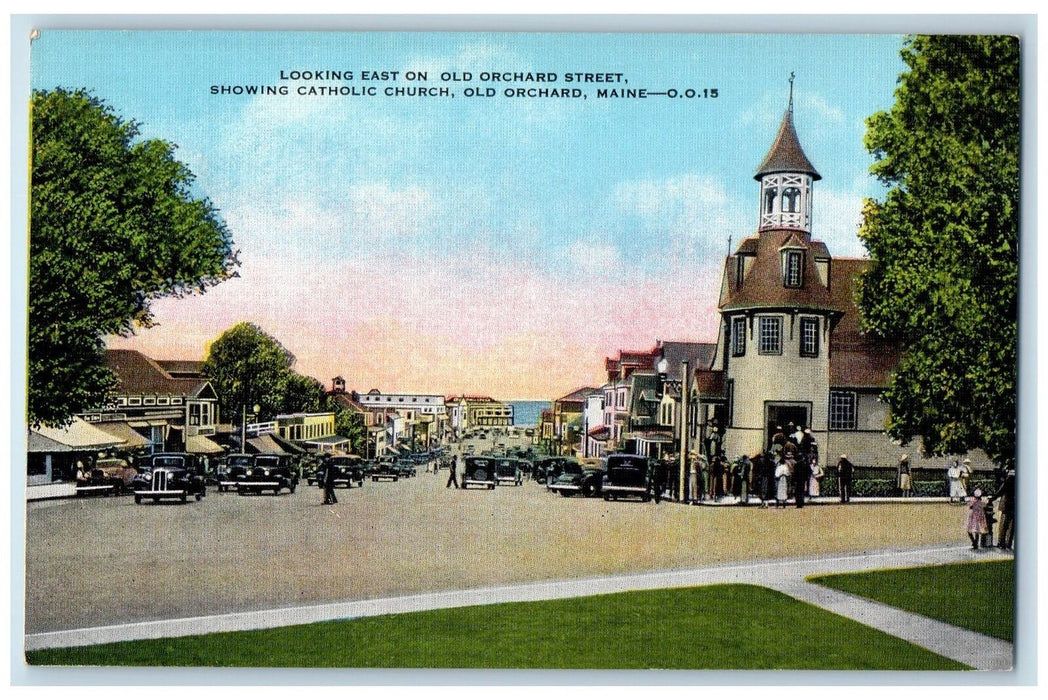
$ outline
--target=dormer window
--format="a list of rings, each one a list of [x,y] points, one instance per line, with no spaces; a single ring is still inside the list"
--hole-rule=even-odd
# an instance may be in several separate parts
[[[803,259],[804,251],[797,249],[787,249],[782,251],[782,266],[783,284],[787,287],[801,287],[803,283]]]

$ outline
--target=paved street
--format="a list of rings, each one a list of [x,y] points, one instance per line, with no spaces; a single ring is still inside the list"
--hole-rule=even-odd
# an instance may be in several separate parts
[[[339,504],[322,507],[320,490],[302,485],[294,495],[252,496],[210,492],[202,503],[135,505],[130,497],[28,503],[26,626],[29,634],[129,623],[400,597],[426,593],[707,567],[731,562],[825,556],[837,553],[961,545],[964,541],[962,508],[941,504],[830,505],[800,509],[716,508],[558,497],[534,482],[489,491],[445,489],[447,471],[394,482],[367,483],[363,489],[339,490]]]

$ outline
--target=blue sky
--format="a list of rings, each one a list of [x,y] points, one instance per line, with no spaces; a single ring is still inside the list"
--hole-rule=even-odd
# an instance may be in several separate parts
[[[112,345],[138,348],[158,358],[202,358],[210,341],[239,319],[257,321],[297,355],[299,370],[325,381],[339,373],[360,390],[488,393],[503,398],[549,398],[600,380],[601,360],[621,348],[649,348],[656,338],[713,341],[716,333],[716,290],[729,236],[734,244],[756,229],[757,185],[752,176],[774,137],[787,102],[789,73],[794,72],[795,123],[806,154],[821,174],[814,197],[814,233],[835,255],[862,256],[856,235],[862,198],[881,193],[868,171],[872,159],[862,146],[866,117],[893,104],[903,37],[893,35],[356,33],[47,31],[31,48],[32,87],[86,87],[125,117],[141,122],[143,136],[169,139],[198,178],[197,188],[220,208],[242,253],[241,276],[196,298],[155,302],[159,326]],[[581,87],[588,99],[508,98],[482,72],[557,72],[556,88]],[[565,73],[620,73],[627,82],[604,87],[719,91],[716,99],[597,99],[597,85],[565,84]],[[293,93],[302,82],[279,80],[293,70],[353,70],[352,86],[376,85],[376,97],[300,97]],[[288,85],[290,96],[215,96],[211,85]],[[455,98],[384,98],[386,86],[449,87]],[[428,72],[428,82],[363,82],[363,71]],[[497,89],[495,98],[467,98],[465,87]],[[471,82],[442,82],[443,72],[473,73]]]

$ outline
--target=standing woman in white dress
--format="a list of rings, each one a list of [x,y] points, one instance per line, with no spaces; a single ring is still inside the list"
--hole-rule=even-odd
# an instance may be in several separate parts
[[[961,480],[961,468],[958,460],[954,460],[947,468],[947,476],[949,488],[949,494],[950,502],[963,502],[967,498],[967,494]]]

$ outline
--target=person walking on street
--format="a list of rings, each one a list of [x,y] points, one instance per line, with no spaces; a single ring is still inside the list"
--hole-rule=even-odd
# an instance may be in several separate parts
[[[898,486],[902,497],[908,497],[912,495],[912,484],[909,457],[907,454],[903,454],[899,461],[897,470],[898,480]]]
[[[981,489],[976,489],[972,496],[967,500],[966,528],[973,550],[978,550],[980,540],[982,535],[988,532],[985,509],[986,504],[983,498]]]
[[[335,481],[337,474],[337,470],[331,465],[324,466],[324,475],[323,482],[324,496],[323,505],[328,505],[337,504],[338,502],[335,492]]]
[[[463,462],[462,454],[459,454],[451,463],[449,468],[450,472],[449,477],[446,483],[446,488],[451,487],[453,483],[456,490],[460,488],[457,478],[457,474],[459,467]]]
[[[842,454],[839,459],[837,467],[840,501],[844,503],[850,502],[851,494],[851,485],[854,467],[848,459],[847,454]]]
[[[1011,550],[1013,545],[1015,526],[1015,470],[1009,469],[1005,478],[996,492],[990,499],[991,504],[994,500],[1000,499],[1001,526],[999,530],[998,547],[1005,550]]]

